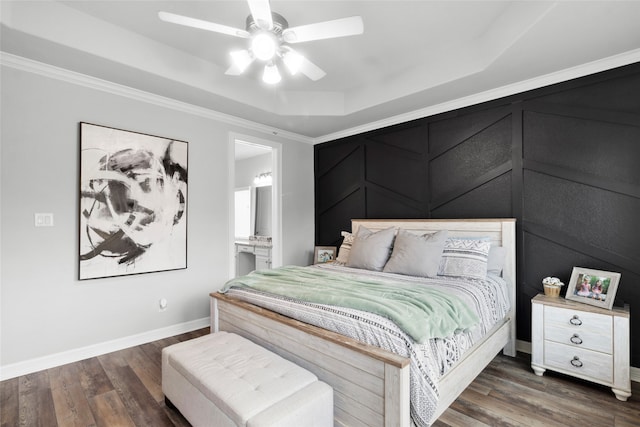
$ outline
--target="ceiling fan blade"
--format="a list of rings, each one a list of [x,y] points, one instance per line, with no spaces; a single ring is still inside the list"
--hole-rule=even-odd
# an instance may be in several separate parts
[[[285,42],[290,43],[297,43],[309,41],[348,36],[362,34],[364,29],[362,18],[358,16],[351,17],[311,24],[288,28],[283,31],[282,35]]]
[[[202,29],[205,30],[229,35],[244,38],[249,38],[250,34],[244,30],[194,18],[184,16],[162,11],[158,12],[159,18],[163,21],[185,26]]]
[[[299,71],[305,75],[311,80],[316,81],[322,78],[326,75],[326,72],[324,71],[312,62],[307,59],[308,58],[303,57],[302,63],[301,63]]]
[[[271,30],[273,27],[273,23],[272,14],[269,2],[269,0],[248,0],[249,7],[254,21],[258,26],[260,28],[267,31]]]

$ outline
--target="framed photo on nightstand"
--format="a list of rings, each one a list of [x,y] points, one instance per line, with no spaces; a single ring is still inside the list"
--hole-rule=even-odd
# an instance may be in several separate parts
[[[336,259],[336,255],[337,247],[333,246],[316,246],[315,248],[313,264],[317,264],[324,263],[333,261]]]
[[[589,269],[580,267],[574,267],[566,294],[566,298],[575,301],[608,309],[612,309],[621,275],[620,273]]]

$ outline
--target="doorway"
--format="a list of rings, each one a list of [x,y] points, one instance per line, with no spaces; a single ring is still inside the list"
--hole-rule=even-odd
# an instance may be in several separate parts
[[[230,204],[230,266],[229,271],[230,277],[245,274],[255,269],[270,268],[281,265],[281,251],[280,168],[281,144],[242,135],[231,135],[229,143],[230,159]]]

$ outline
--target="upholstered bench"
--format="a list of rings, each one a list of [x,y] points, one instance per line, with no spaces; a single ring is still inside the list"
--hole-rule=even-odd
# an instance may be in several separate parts
[[[163,348],[162,354],[162,389],[166,399],[177,408],[193,426],[240,426],[253,427],[276,426],[281,427],[318,426],[333,426],[333,389],[317,379],[315,375],[298,366],[238,335],[225,332],[218,332]]]

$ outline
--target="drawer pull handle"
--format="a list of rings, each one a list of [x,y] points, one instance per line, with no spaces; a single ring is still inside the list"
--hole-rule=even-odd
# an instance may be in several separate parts
[[[578,345],[583,343],[583,341],[579,336],[578,334],[574,334],[570,339],[570,340],[573,344],[577,344]]]
[[[573,325],[579,326],[583,323],[581,319],[579,319],[578,315],[574,315],[570,320],[570,323]]]
[[[575,357],[571,360],[571,364],[575,367],[580,368],[583,366],[583,362],[579,360],[578,356],[573,356]]]

